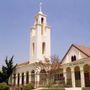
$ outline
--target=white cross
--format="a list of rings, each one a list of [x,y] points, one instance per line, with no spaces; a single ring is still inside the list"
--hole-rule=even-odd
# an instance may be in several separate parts
[[[40,12],[42,12],[42,3],[40,1]]]

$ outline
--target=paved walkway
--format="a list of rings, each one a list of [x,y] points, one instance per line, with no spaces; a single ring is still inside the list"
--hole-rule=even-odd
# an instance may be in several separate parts
[[[65,90],[82,90],[82,88],[65,88]],[[44,88],[38,88],[36,89],[32,89],[35,90],[40,90]]]
[[[82,90],[82,88],[65,88],[65,90]]]
[[[32,89],[35,90],[39,90],[44,88],[35,88],[37,89]]]

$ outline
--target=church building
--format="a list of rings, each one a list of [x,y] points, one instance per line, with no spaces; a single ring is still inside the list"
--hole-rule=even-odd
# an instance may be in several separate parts
[[[48,69],[48,67],[43,68],[45,67],[44,66],[40,64],[42,63],[46,63],[46,59],[49,63],[50,62],[51,50],[51,37],[50,39],[51,30],[48,24],[47,23],[47,18],[46,16],[42,11],[40,6],[40,10],[36,15],[34,20],[34,24],[31,29],[30,36],[30,56],[29,61],[21,64],[18,64],[16,68],[15,72],[13,72],[12,78],[11,82],[12,86],[18,87],[18,86],[22,87],[22,86],[27,84],[29,83],[33,83],[35,87],[40,86],[38,85],[44,84],[40,81],[44,80],[43,82],[47,81],[46,80],[46,79],[47,78],[43,76],[46,76],[47,75],[41,76],[45,79],[41,79],[40,77],[40,73],[42,73],[46,74],[46,72]],[[41,83],[42,84],[38,83],[41,82]]]
[[[46,77],[48,73],[47,71],[50,70],[50,69],[49,63],[47,67],[41,64],[46,62],[51,63],[51,44],[51,29],[49,25],[47,23],[47,17],[42,11],[40,6],[40,10],[36,15],[34,19],[34,23],[31,29],[30,36],[30,57],[28,61],[28,62],[20,64],[17,65],[16,69],[13,73],[9,81],[10,85],[16,88],[17,87],[21,87],[27,84],[32,83],[33,83],[35,87],[39,87],[45,85],[46,82],[47,84],[47,77]],[[69,49],[66,53],[61,61],[60,65],[60,69],[56,74],[57,80],[60,80],[61,77],[64,77],[65,86],[68,87],[73,87],[71,88],[80,87],[90,87],[90,48],[80,45],[76,45],[72,44]]]

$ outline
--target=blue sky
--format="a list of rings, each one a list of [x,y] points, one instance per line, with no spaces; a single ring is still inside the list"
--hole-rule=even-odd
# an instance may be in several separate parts
[[[89,47],[90,47],[90,0],[0,0],[0,68],[3,63],[4,65],[4,61],[7,55],[9,58],[13,55],[15,56],[14,58],[14,62],[17,63],[21,63],[29,60],[29,44],[30,40],[29,39],[30,29],[32,26],[34,21],[34,17],[39,10],[39,3],[42,2],[43,4],[43,12],[47,15],[48,23],[51,27],[52,29],[51,46],[52,46],[51,51],[53,56],[54,54],[60,56],[61,59],[66,52],[69,47],[72,43],[77,44],[85,45]]]

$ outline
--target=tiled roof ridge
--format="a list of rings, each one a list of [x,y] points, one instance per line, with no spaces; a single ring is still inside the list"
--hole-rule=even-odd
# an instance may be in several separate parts
[[[90,47],[88,47],[84,45],[77,44],[73,44],[74,46],[81,50],[81,51],[89,56],[90,56]]]

